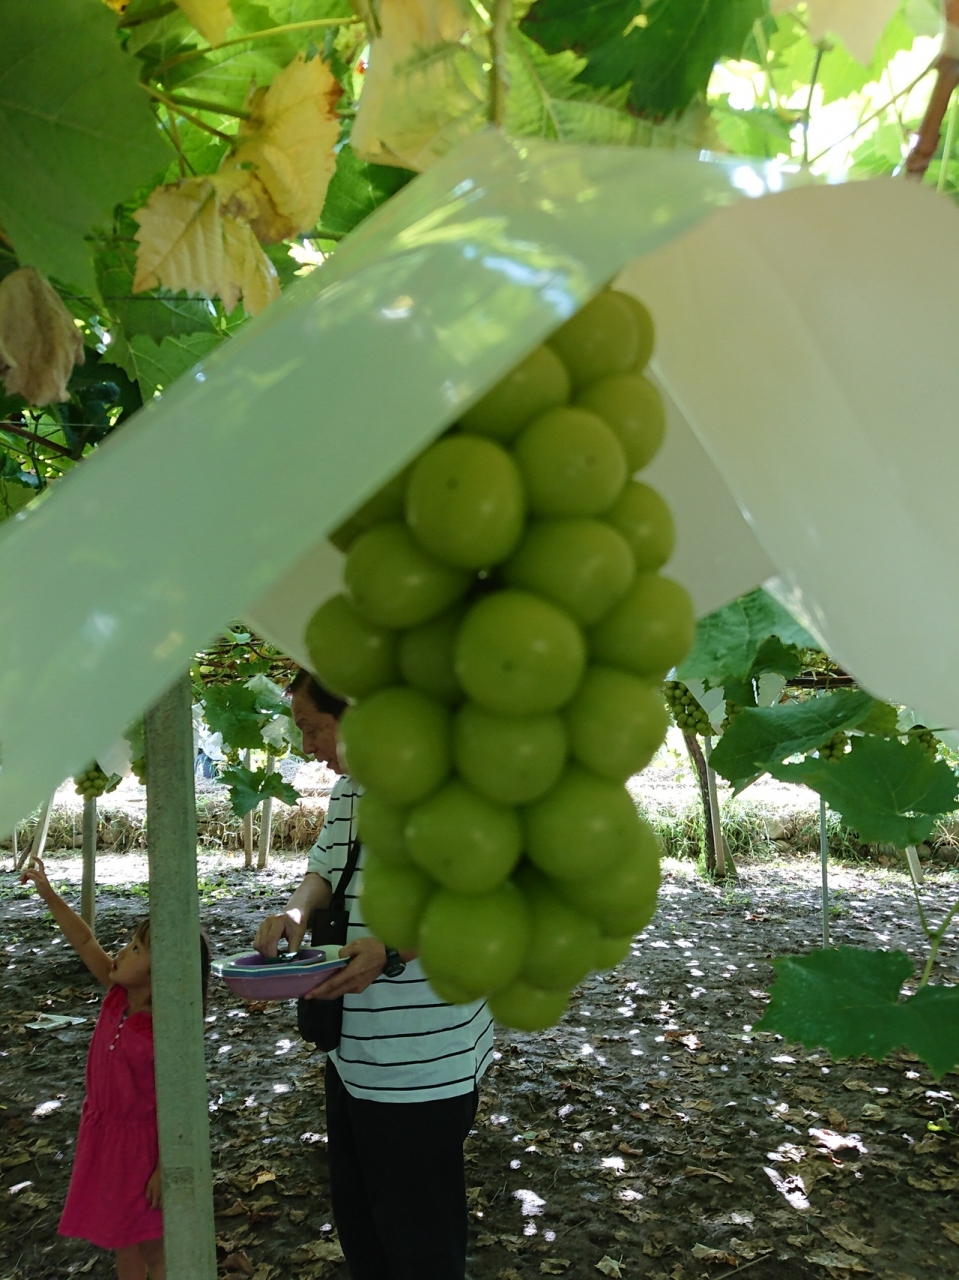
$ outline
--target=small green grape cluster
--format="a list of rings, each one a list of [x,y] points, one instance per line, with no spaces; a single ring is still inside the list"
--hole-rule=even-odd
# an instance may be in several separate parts
[[[934,759],[938,757],[939,740],[933,732],[923,725],[915,725],[908,732],[908,740],[916,740],[927,754]]]
[[[108,775],[102,770],[97,762],[93,762],[82,772],[74,777],[75,788],[76,794],[86,799],[95,799],[112,790],[119,784],[120,778],[116,775]]]
[[[712,725],[705,710],[686,685],[679,681],[665,681],[664,690],[667,704],[676,724],[683,732],[699,736],[710,736],[713,732]]]
[[[364,788],[358,826],[367,851],[362,899],[365,922],[388,946],[415,950],[435,991],[453,1004],[488,996],[493,1013],[507,1025],[532,1031],[558,1021],[576,984],[591,970],[617,964],[655,911],[660,849],[651,827],[640,819],[624,782],[652,759],[668,726],[661,681],[692,645],[695,616],[687,592],[660,572],[675,541],[671,514],[658,492],[630,477],[651,460],[662,442],[666,417],[660,395],[643,373],[652,348],[652,320],[644,307],[629,295],[606,289],[533,351],[409,467],[356,512],[332,537],[346,553],[343,592],[322,604],[308,624],[306,639],[315,672],[324,685],[355,701],[342,720],[341,738],[350,772]]]
[[[137,779],[141,786],[145,786],[147,781],[146,764],[146,760],[145,756],[141,756],[131,761],[131,771]]]
[[[846,753],[849,742],[848,734],[843,731],[839,731],[817,749],[820,760],[832,762],[839,759]]]
[[[725,702],[725,715],[720,727],[722,733],[725,733],[733,721],[742,711],[743,707],[734,701],[727,699]]]

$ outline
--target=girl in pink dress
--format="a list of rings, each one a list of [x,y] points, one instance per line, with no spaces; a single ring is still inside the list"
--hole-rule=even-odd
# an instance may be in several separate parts
[[[90,1045],[86,1069],[86,1089],[70,1185],[58,1230],[61,1235],[83,1238],[100,1247],[115,1250],[118,1280],[164,1280],[163,1228],[155,1092],[151,1000],[151,963],[148,921],[143,921],[114,959],[101,947],[90,929],[49,884],[40,860],[22,874],[21,884],[31,880],[65,936],[95,978],[108,988]],[[209,966],[209,950],[201,935],[204,989]]]

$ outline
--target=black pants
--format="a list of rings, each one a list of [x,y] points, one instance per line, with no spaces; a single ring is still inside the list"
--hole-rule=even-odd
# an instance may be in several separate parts
[[[467,1221],[463,1143],[474,1121],[478,1099],[477,1090],[449,1099],[415,1103],[384,1103],[355,1098],[347,1090],[331,1061],[326,1062],[326,1100],[332,1205],[339,1237],[353,1280],[465,1280]]]

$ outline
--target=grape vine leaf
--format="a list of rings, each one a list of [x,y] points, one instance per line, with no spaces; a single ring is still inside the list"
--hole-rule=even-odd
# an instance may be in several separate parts
[[[178,7],[184,12],[191,23],[202,36],[211,44],[215,45],[224,41],[233,22],[233,17],[228,0],[176,0]]]
[[[250,689],[246,684],[235,683],[207,686],[204,695],[204,711],[207,722],[212,732],[221,734],[225,742],[237,750],[259,750],[263,748],[262,727],[266,718],[260,707],[260,697],[255,689]]]
[[[700,619],[693,648],[678,670],[679,680],[700,679],[709,687],[717,687],[729,680],[745,680],[751,673],[762,648],[770,636],[778,637],[784,645],[799,648],[818,648],[817,642],[770,596],[760,588]]]
[[[854,727],[869,713],[875,701],[868,693],[839,691],[804,701],[762,708],[746,707],[734,718],[711,754],[710,763],[715,770],[735,785],[766,771],[774,772],[788,756],[813,750],[839,731]],[[838,762],[830,762],[830,769]]]
[[[251,811],[267,796],[272,796],[289,805],[296,805],[300,795],[291,784],[285,782],[279,772],[263,768],[253,771],[241,766],[231,766],[220,771],[219,780],[229,787],[231,806],[235,815],[240,819]]]
[[[629,103],[636,112],[657,118],[683,111],[706,87],[715,64],[722,56],[739,57],[754,22],[763,16],[763,0],[651,0],[639,14],[632,0],[537,0],[523,21],[523,30],[552,54],[568,48],[587,56],[587,64],[580,77],[584,83],[615,88],[629,84]]]
[[[809,40],[814,44],[825,41],[828,35],[837,36],[855,57],[864,64],[869,64],[880,36],[900,6],[901,0],[808,0]],[[795,8],[798,0],[771,0],[770,8],[773,15]]]
[[[802,955],[782,957],[772,962],[777,974],[767,1009],[756,1030],[773,1032],[809,1048],[824,1047],[836,1058],[868,1056],[878,1060],[901,1046],[919,1055],[938,1077],[959,1065],[959,988],[925,987],[908,999],[900,1000],[901,987],[913,972],[913,960],[902,951],[873,951],[847,946]]]
[[[809,758],[798,764],[769,765],[768,772],[782,781],[805,784],[818,793],[866,843],[888,842],[900,848],[921,843],[931,835],[938,817],[957,808],[959,781],[946,761],[933,759],[915,739],[904,743],[898,740],[870,736],[853,739],[852,750],[832,762]]]
[[[5,0],[0,7],[0,46],[4,57],[0,73],[0,220],[22,263],[91,294],[96,290],[88,232],[108,219],[112,207],[158,176],[167,166],[169,152],[137,78],[138,64],[121,50],[114,31],[115,18],[105,6],[84,0],[50,0],[42,5],[30,0]]]
[[[161,392],[180,376],[199,362],[222,340],[219,334],[212,332],[195,332],[189,334],[165,337],[159,344],[145,334],[135,335],[128,343],[137,379],[144,401],[152,399],[155,394]]]
[[[359,159],[349,143],[342,145],[336,157],[336,167],[328,189],[320,221],[319,235],[344,236],[415,176],[414,171],[395,167],[368,163]]]

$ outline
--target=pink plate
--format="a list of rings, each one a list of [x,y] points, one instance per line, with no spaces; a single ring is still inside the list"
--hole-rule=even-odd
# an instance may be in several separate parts
[[[222,977],[229,989],[239,996],[253,1000],[288,1000],[297,998],[312,990],[344,967],[348,961],[339,958],[327,959],[327,953],[321,950],[305,949],[289,960],[268,961],[258,952],[236,954],[212,965],[213,972]]]

